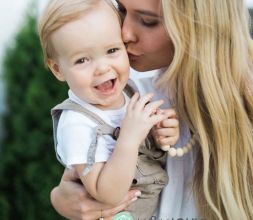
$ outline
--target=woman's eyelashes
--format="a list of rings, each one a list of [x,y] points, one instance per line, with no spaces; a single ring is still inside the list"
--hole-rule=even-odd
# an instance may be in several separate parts
[[[150,27],[154,27],[158,25],[159,23],[159,21],[157,20],[151,20],[140,18],[140,21],[143,26]]]
[[[154,27],[158,25],[159,24],[159,20],[155,19],[157,20],[149,19],[145,19],[141,17],[139,19],[142,25],[148,27]],[[124,22],[124,20],[127,14],[127,11],[125,7],[117,0],[116,1],[118,5],[118,11],[123,22]],[[137,16],[136,14],[135,19],[138,19],[138,15]]]

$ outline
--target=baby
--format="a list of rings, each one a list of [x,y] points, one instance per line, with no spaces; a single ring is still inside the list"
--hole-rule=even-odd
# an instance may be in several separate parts
[[[156,147],[152,137],[148,135],[152,127],[169,117],[162,110],[156,111],[163,104],[163,100],[151,101],[153,94],[148,94],[140,98],[127,84],[129,75],[129,63],[126,49],[121,37],[121,30],[120,19],[112,3],[106,0],[50,0],[40,20],[39,33],[46,64],[58,80],[67,82],[69,89],[69,98],[52,109],[55,146],[57,157],[65,167],[76,170],[85,188],[93,198],[104,203],[114,205],[120,203],[131,187],[139,188],[142,193],[137,201],[130,206],[129,210],[135,219],[149,219],[152,215],[157,206],[159,194],[168,181],[167,173],[163,168],[165,164],[165,153]],[[173,126],[172,129],[179,130]]]

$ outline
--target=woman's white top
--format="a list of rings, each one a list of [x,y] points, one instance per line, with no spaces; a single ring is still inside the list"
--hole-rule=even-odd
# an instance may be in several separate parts
[[[193,155],[194,149],[186,154],[182,157],[167,157],[167,167],[166,167],[169,177],[169,182],[165,189],[162,192],[159,206],[156,214],[159,220],[176,219],[178,218],[187,219],[197,218],[198,216],[193,196],[191,185],[193,174],[194,160]],[[132,69],[131,68],[130,79],[129,84],[136,88],[141,95],[151,92],[153,92],[155,96],[154,96],[153,100],[163,99],[165,102],[161,108],[166,108],[170,107],[169,98],[160,89],[156,89],[155,83],[160,74],[162,74],[164,70],[157,70],[139,73]],[[187,143],[190,137],[189,129],[184,124],[180,123],[180,139],[175,146],[182,146]]]

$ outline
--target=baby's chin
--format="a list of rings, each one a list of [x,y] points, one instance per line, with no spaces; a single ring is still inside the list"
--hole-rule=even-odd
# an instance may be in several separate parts
[[[93,104],[93,105],[102,110],[114,110],[122,108],[124,106],[125,102],[124,98],[122,96],[123,96],[123,92],[121,96],[117,96],[116,95],[111,97],[104,100],[99,101],[101,102],[96,102],[96,104]]]

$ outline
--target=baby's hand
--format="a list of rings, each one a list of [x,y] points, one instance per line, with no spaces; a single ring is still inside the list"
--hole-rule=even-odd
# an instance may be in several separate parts
[[[167,116],[167,118],[162,121],[154,126],[152,129],[152,134],[157,144],[161,146],[161,149],[164,145],[165,146],[175,145],[179,138],[180,134],[179,123],[176,113],[174,109],[171,108],[169,109],[162,110],[160,109],[156,112],[161,113]],[[165,149],[163,150],[167,150],[169,149]]]
[[[166,115],[162,114],[156,113],[158,108],[163,104],[163,100],[153,101],[155,102],[150,102],[153,96],[151,93],[141,97],[136,93],[132,98],[129,103],[128,105],[126,114],[124,119],[123,120],[120,132],[121,139],[123,137],[128,138],[125,140],[129,143],[133,143],[135,142],[139,145],[145,138],[153,126],[160,122],[166,118]]]

